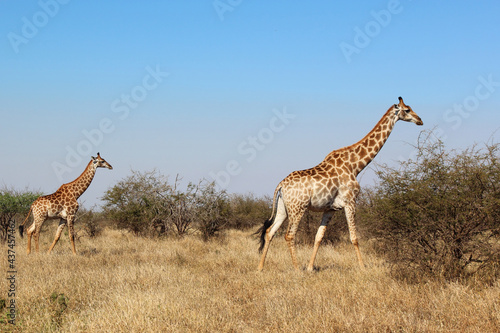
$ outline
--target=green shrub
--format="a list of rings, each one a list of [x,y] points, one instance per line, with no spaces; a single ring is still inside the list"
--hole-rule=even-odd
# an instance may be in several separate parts
[[[195,197],[195,203],[197,226],[198,231],[201,233],[202,238],[206,241],[216,236],[226,227],[229,220],[230,212],[230,207],[227,195],[225,191],[220,191],[216,189],[215,182],[209,183],[205,182],[200,184]]]
[[[0,242],[4,243],[7,239],[9,225],[9,221],[13,220],[15,217],[22,223],[27,216],[31,206],[31,204],[42,194],[29,191],[18,191],[11,189],[4,188],[0,190]]]
[[[164,233],[168,231],[166,218],[170,215],[169,207],[164,199],[170,197],[174,190],[168,183],[167,178],[155,170],[151,171],[145,172],[132,171],[131,175],[123,179],[106,191],[103,199],[105,203],[104,210],[106,217],[115,222],[117,227],[121,229],[126,229],[138,235],[147,235],[159,230]]]
[[[195,229],[201,233],[202,237],[206,240],[218,234],[227,224],[230,213],[229,205],[226,192],[215,189],[215,183],[209,183],[203,179],[197,184],[189,183],[184,191],[180,189],[181,178],[177,176],[173,184],[169,184],[168,178],[154,170],[144,173],[132,171],[132,175],[120,181],[106,192],[103,198],[105,202],[104,209],[105,214],[110,220],[115,221],[117,228],[126,229],[140,235],[150,236],[154,235],[161,236],[170,233],[182,236]]]
[[[475,146],[462,152],[446,151],[442,142],[433,138],[431,132],[424,141],[419,143],[417,158],[400,164],[398,168],[383,166],[377,172],[380,182],[373,188],[365,192],[359,215],[362,223],[377,240],[376,247],[393,263],[398,271],[412,275],[425,274],[451,279],[464,278],[486,270],[498,277],[498,268],[491,271],[492,267],[498,267],[500,256],[499,234],[500,230],[500,165],[498,144],[488,145],[481,149]]]
[[[93,238],[100,235],[103,229],[103,226],[105,219],[101,212],[95,212],[94,209],[87,209],[81,206],[76,215],[75,224],[79,226],[84,231],[86,236]],[[80,232],[80,228],[77,233],[78,233],[77,238],[81,237]]]
[[[241,230],[247,230],[257,226],[261,226],[263,221],[269,218],[271,215],[272,198],[267,196],[263,197],[255,197],[255,195],[249,193],[247,194],[232,194],[229,198],[231,213],[230,219],[228,223],[229,228]]]

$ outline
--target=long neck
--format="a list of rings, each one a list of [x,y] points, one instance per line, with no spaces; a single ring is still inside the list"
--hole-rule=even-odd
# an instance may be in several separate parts
[[[353,173],[357,176],[375,157],[384,145],[392,131],[398,118],[396,117],[392,108],[392,106],[384,115],[370,132],[362,139],[358,142],[350,146],[331,152],[325,159],[324,161],[331,160],[331,157],[339,156],[341,158],[344,165],[349,165]]]
[[[93,164],[92,161],[90,161],[83,173],[76,179],[72,182],[64,185],[69,187],[71,192],[75,195],[76,198],[80,197],[86,190],[89,186],[93,179],[96,171],[96,169]]]

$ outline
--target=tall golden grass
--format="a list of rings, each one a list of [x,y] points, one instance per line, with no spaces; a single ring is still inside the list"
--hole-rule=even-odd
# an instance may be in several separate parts
[[[17,237],[16,258],[17,272],[16,301],[18,313],[16,325],[0,324],[0,330],[20,332],[395,332],[500,332],[500,281],[493,286],[475,289],[460,284],[432,282],[410,285],[392,278],[383,260],[375,256],[368,246],[361,247],[368,267],[364,270],[359,269],[352,245],[346,242],[336,246],[322,246],[316,264],[318,268],[314,273],[293,270],[288,249],[282,238],[276,238],[271,246],[264,271],[259,274],[256,270],[259,258],[256,239],[248,232],[229,231],[224,239],[206,243],[194,236],[177,239],[156,240],[143,238],[119,231],[106,229],[101,236],[93,239],[83,238],[77,244],[78,256],[71,253],[67,237],[62,238],[51,255],[45,253],[53,236],[51,231],[41,234],[41,253],[25,254],[26,240]],[[298,249],[299,260],[305,265],[311,253],[311,248],[303,246]],[[7,271],[7,247],[2,245],[1,272]],[[6,299],[7,281],[3,278],[0,282],[0,298]]]

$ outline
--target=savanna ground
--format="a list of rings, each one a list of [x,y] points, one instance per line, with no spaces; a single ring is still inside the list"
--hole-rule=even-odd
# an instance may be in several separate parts
[[[273,240],[263,273],[256,270],[259,258],[256,239],[250,232],[227,231],[224,237],[207,242],[196,236],[156,239],[138,237],[129,232],[107,229],[97,238],[81,238],[77,245],[78,256],[72,255],[67,235],[61,239],[50,256],[45,253],[56,229],[53,224],[41,234],[41,252],[26,256],[26,240],[16,235],[16,296],[17,316],[15,326],[0,323],[1,331],[28,332],[395,332],[500,332],[500,281],[488,287],[476,288],[452,282],[426,282],[409,284],[392,278],[385,261],[375,255],[368,242],[360,243],[367,267],[364,271],[359,269],[352,244],[344,241],[335,246],[325,245],[321,247],[316,263],[317,269],[314,273],[293,270],[287,246],[281,236]],[[298,253],[300,263],[305,266],[311,253],[311,246],[299,246]],[[1,272],[7,272],[7,245],[1,245]],[[0,298],[7,299],[8,280],[0,279]]]

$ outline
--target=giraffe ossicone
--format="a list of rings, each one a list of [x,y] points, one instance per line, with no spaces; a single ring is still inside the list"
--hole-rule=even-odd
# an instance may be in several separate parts
[[[257,269],[262,271],[271,240],[282,224],[288,220],[288,228],[285,236],[291,255],[294,268],[299,269],[296,255],[295,238],[299,223],[306,210],[323,212],[322,220],[316,235],[312,255],[307,267],[307,271],[312,271],[319,246],[324,236],[326,228],[333,215],[334,211],[344,209],[347,220],[351,242],[354,246],[360,267],[364,267],[358,243],[354,218],[356,199],[359,193],[360,187],[356,177],[375,157],[387,140],[397,121],[401,120],[419,125],[423,125],[421,118],[399,96],[399,103],[391,106],[375,126],[363,139],[352,145],[333,151],[327,155],[323,161],[313,168],[292,172],[279,183],[275,190],[273,197],[273,205],[271,218],[264,222],[263,226],[259,229],[261,258]]]
[[[31,250],[31,237],[33,236],[35,243],[35,251],[39,252],[39,238],[42,225],[47,219],[61,219],[56,232],[55,238],[48,251],[50,253],[59,239],[62,232],[66,224],[68,225],[70,242],[73,254],[76,254],[74,239],[74,229],[73,222],[79,207],[77,200],[86,190],[89,186],[93,179],[97,168],[103,167],[104,168],[113,169],[111,165],[107,162],[97,152],[97,157],[92,156],[90,161],[83,172],[78,178],[71,182],[63,185],[54,193],[37,198],[32,204],[28,215],[24,221],[19,227],[19,234],[23,236],[24,227],[32,211],[33,213],[33,222],[27,231],[28,240],[27,243],[27,253],[30,254]]]

